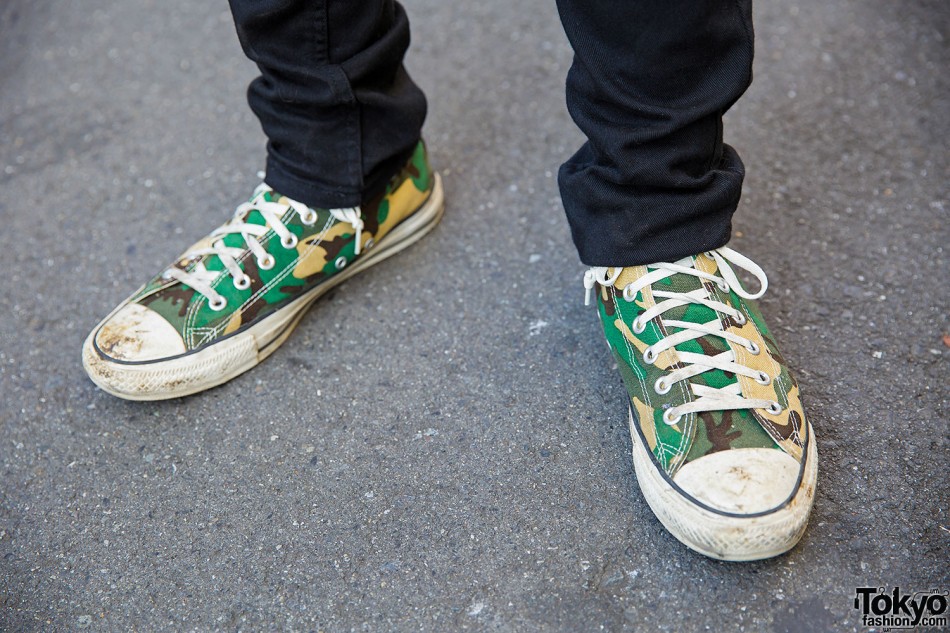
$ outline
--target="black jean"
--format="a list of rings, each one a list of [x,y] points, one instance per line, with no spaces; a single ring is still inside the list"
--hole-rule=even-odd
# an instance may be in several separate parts
[[[740,198],[744,169],[736,151],[723,143],[722,116],[750,85],[753,50],[751,0],[557,0],[557,7],[576,56],[567,78],[567,103],[571,116],[589,139],[559,170],[559,183],[572,234],[582,262],[589,265],[627,266],[673,260],[724,245],[730,237],[732,216]],[[405,11],[395,0],[229,0],[245,53],[258,64],[262,74],[249,87],[249,101],[269,139],[266,183],[285,195],[316,207],[356,206],[376,193],[411,152],[419,138],[426,111],[426,99],[401,64],[409,43],[409,26]]]

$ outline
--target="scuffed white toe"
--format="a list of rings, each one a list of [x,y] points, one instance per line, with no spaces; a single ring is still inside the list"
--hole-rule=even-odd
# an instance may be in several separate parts
[[[754,514],[771,510],[788,500],[797,487],[800,468],[799,462],[781,450],[766,448],[739,448],[710,454],[691,461],[682,467],[672,479],[682,490],[702,503],[719,511],[740,514]]]
[[[809,423],[804,459],[802,464],[781,450],[765,448],[730,449],[696,459],[680,468],[671,481],[657,466],[654,456],[638,432],[638,425],[631,409],[629,418],[633,440],[633,459],[637,478],[644,497],[658,519],[674,536],[693,550],[717,559],[736,561],[759,560],[787,552],[798,542],[804,532],[815,497],[817,482],[817,451],[813,429]]]
[[[95,337],[95,345],[101,353],[111,359],[128,362],[152,361],[181,354],[186,351],[186,347],[178,331],[159,314],[145,306],[135,303],[129,303],[120,309],[100,327]]]

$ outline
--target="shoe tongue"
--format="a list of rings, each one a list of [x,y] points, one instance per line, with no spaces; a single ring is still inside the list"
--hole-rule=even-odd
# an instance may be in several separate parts
[[[687,304],[687,305],[674,308],[664,312],[663,319],[668,320],[672,319],[697,323],[705,323],[717,318],[717,313],[712,309],[700,304]],[[681,273],[671,276],[652,285],[654,291],[662,291],[678,293],[688,293],[703,288],[703,280],[693,275]],[[680,266],[692,268],[696,268],[697,257],[688,257],[674,263]],[[662,297],[654,297],[657,303],[664,301]]]
[[[255,194],[250,200],[252,207],[241,215],[236,217],[230,223],[237,222],[262,226],[266,226],[267,222],[263,215],[253,206],[257,200],[279,203],[284,197],[275,191],[266,190],[259,194]],[[224,245],[228,247],[241,249],[248,248],[241,234],[227,234],[220,238]],[[219,271],[224,269],[224,265],[217,256],[208,256],[205,261],[206,270]]]
[[[286,206],[286,199],[280,194],[274,191],[266,190],[258,194],[256,194],[248,201],[251,206],[247,211],[233,220],[249,224],[266,225],[266,221],[260,211],[256,209],[254,205],[259,201],[271,203],[280,203],[283,199]]]
[[[721,314],[704,305],[692,303],[671,309],[663,313],[663,321],[676,320],[702,324],[721,319]],[[688,293],[704,287],[703,279],[684,273],[673,275],[665,280],[654,283],[651,287],[654,292],[661,291],[680,293]],[[676,350],[713,356],[729,349],[728,342],[717,336],[708,335],[677,345]],[[737,378],[732,372],[728,374],[718,369],[711,369],[691,379],[694,382],[717,388],[736,382]],[[688,257],[675,263],[679,265],[715,274],[715,269],[698,265],[698,257]],[[681,328],[668,327],[669,334],[677,333]],[[657,303],[664,302],[664,298],[654,296]],[[708,299],[717,300],[717,296],[711,296],[707,293]]]

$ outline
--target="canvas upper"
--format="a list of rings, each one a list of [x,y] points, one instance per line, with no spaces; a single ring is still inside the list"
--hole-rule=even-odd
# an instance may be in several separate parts
[[[98,354],[106,360],[130,363],[152,362],[197,350],[251,326],[339,272],[376,243],[427,200],[434,182],[422,141],[402,169],[390,179],[384,191],[357,210],[307,208],[262,185],[223,228],[240,224],[264,227],[268,230],[253,238],[262,247],[256,254],[243,233],[213,233],[189,248],[170,268],[154,277],[125,302],[100,326],[93,339]],[[264,208],[277,215],[285,234],[282,238],[268,223]],[[234,253],[232,270],[214,250],[216,245]]]
[[[684,493],[713,510],[742,514],[764,512],[779,506],[796,492],[809,433],[797,386],[751,294],[744,291],[732,271],[731,264],[758,266],[728,248],[665,265],[592,269],[585,280],[589,288],[596,288],[600,318],[630,398],[636,431],[651,453],[656,467]],[[665,338],[679,343],[651,355]],[[674,372],[696,374],[671,383]],[[661,313],[645,322],[637,319],[649,311]],[[652,275],[657,281],[644,284],[645,275]],[[704,368],[703,361],[723,366]],[[700,333],[686,326],[709,330]],[[699,270],[703,277],[688,273]],[[763,293],[766,281],[762,272]]]

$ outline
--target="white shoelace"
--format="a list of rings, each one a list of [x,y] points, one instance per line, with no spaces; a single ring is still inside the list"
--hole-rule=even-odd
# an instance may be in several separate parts
[[[273,191],[268,185],[262,183],[255,189],[251,200],[238,206],[234,213],[234,220],[213,231],[210,235],[213,241],[210,247],[196,249],[185,254],[185,260],[211,255],[218,257],[231,277],[236,288],[247,289],[252,281],[242,270],[237,260],[243,255],[246,249],[226,246],[221,238],[231,234],[240,234],[251,253],[256,258],[258,268],[269,271],[277,261],[258,241],[271,230],[280,238],[281,245],[286,249],[295,249],[299,240],[281,220],[289,209],[296,211],[302,223],[310,227],[317,221],[318,215],[315,210],[299,202],[286,198],[286,204],[267,201],[264,195]],[[211,287],[223,271],[208,271],[203,262],[199,262],[190,272],[174,267],[169,268],[163,274],[163,278],[176,280],[189,286],[208,299],[208,305],[212,310],[221,311],[227,304],[227,299]],[[363,224],[360,208],[329,209],[330,214],[338,221],[351,224],[356,234],[355,255],[360,253]],[[250,210],[257,210],[265,220],[264,225],[246,223],[241,220]]]
[[[682,293],[652,288],[652,293],[657,302],[634,319],[631,328],[634,333],[642,333],[648,322],[657,318],[667,332],[672,328],[680,328],[675,333],[669,334],[644,350],[642,359],[649,364],[655,364],[661,353],[683,343],[707,336],[715,336],[743,346],[755,355],[761,352],[757,344],[746,338],[725,330],[719,317],[703,324],[674,319],[663,319],[662,315],[669,310],[691,304],[699,304],[730,317],[741,326],[746,323],[746,315],[729,305],[711,298],[705,287],[701,287],[693,291]],[[647,266],[648,273],[622,289],[623,298],[631,303],[642,289],[677,274],[685,274],[715,283],[724,293],[731,290],[744,299],[758,299],[767,291],[768,282],[765,271],[750,259],[725,246],[699,256],[714,259],[721,277],[691,267],[691,257],[675,263],[660,263]],[[749,409],[765,409],[775,416],[783,410],[780,403],[769,400],[742,397],[740,383],[736,382],[720,389],[689,382],[695,400],[666,409],[663,419],[667,425],[676,425],[684,414],[711,411]],[[653,388],[660,395],[668,393],[676,383],[716,369],[751,378],[764,385],[769,385],[774,377],[736,362],[735,354],[731,349],[713,356],[676,350],[681,366],[657,380]],[[613,287],[624,268],[592,267],[583,275],[586,294],[585,304],[589,304],[595,284]],[[754,295],[744,288],[733,270],[733,265],[743,269],[754,275],[762,286]]]

